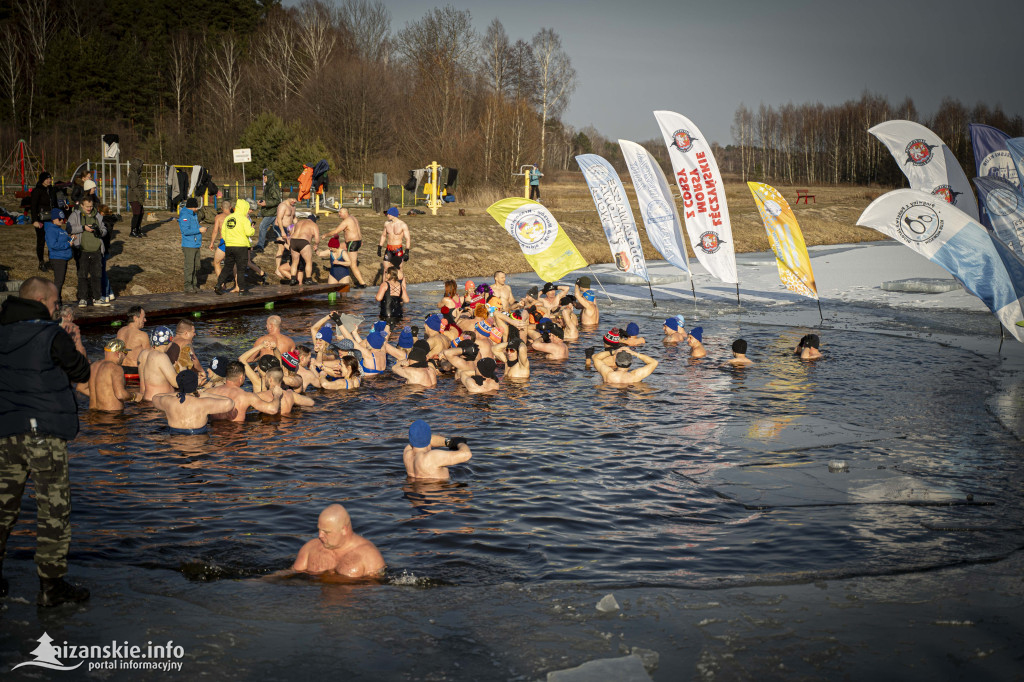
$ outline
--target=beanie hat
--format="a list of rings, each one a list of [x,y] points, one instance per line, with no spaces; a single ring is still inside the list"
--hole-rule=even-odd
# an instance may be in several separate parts
[[[62,220],[66,220],[66,216],[62,210],[58,208],[53,208],[50,213],[50,221]]]
[[[282,355],[281,360],[282,364],[292,370],[299,368],[299,357],[297,351],[293,350]]]
[[[694,337],[698,342],[702,342],[703,327],[695,327],[690,331],[690,336]]]
[[[383,334],[383,333],[387,327],[387,322],[381,320],[376,322],[373,326],[373,331]]]
[[[619,328],[612,328],[609,332],[605,334],[604,338],[604,342],[609,345],[616,346],[621,342],[621,338],[619,334]]]
[[[335,249],[340,248],[340,241],[336,236],[330,238],[327,245],[329,249]]]
[[[225,377],[227,372],[227,366],[231,359],[221,356],[215,356],[210,363],[210,370],[219,377]]]
[[[402,329],[402,330],[399,336],[397,347],[404,349],[411,349],[413,345],[413,337],[411,327],[407,326]]]
[[[639,331],[639,326],[635,323],[632,322],[627,325],[626,330],[627,334],[631,337],[638,336],[640,332]]]
[[[367,336],[366,340],[373,349],[379,350],[383,346],[385,341],[383,336],[377,332],[372,332]]]
[[[317,339],[321,339],[330,344],[333,340],[333,329],[329,323],[321,327],[316,336]]]
[[[387,214],[388,215],[394,217],[400,216],[399,215],[399,209],[393,206],[388,209]]]
[[[440,315],[434,314],[426,318],[426,322],[425,323],[428,328],[434,331],[440,331],[441,325],[441,319]]]

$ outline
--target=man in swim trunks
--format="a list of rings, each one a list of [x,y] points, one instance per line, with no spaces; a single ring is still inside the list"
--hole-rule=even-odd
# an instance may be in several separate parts
[[[279,246],[275,257],[276,269],[276,275],[284,281],[294,276],[296,263],[290,265],[286,274],[282,267],[282,260],[284,255],[289,249],[288,242],[295,226],[296,220],[295,207],[298,199],[294,193],[290,193],[278,206],[275,223],[281,235],[275,241]]]
[[[362,240],[361,228],[357,219],[345,208],[341,207],[338,212],[341,221],[335,229],[325,236],[328,237],[339,236],[340,240],[346,242],[346,249],[350,263],[349,267],[353,278],[357,281],[356,287],[361,289],[367,286],[358,267],[358,252],[361,248]]]
[[[666,319],[663,325],[663,330],[665,335],[663,339],[663,343],[676,343],[686,341],[688,335],[684,329],[685,321],[683,315],[678,315],[674,317]]]
[[[530,367],[528,354],[524,343],[517,337],[505,343],[500,344],[494,347],[495,356],[505,364],[504,379],[509,380],[525,380],[530,378]]]
[[[184,318],[178,321],[171,343],[167,350],[167,356],[175,367],[176,373],[189,367],[202,376],[203,370],[197,357],[192,348],[192,343],[196,335],[194,323]]]
[[[702,327],[695,327],[690,330],[686,340],[691,350],[690,359],[700,359],[706,357],[707,353],[705,348],[702,343],[702,337],[703,331]]]
[[[320,513],[318,520],[318,538],[309,541],[300,550],[292,566],[293,571],[319,575],[332,574],[354,579],[379,575],[385,570],[385,563],[379,551],[369,540],[354,533],[349,515],[341,504],[331,504]]]
[[[490,393],[496,391],[500,388],[496,375],[496,362],[493,357],[479,359],[476,364],[476,374],[471,374],[467,372],[460,375],[460,379],[464,387],[471,393]]]
[[[515,301],[512,294],[510,286],[506,284],[506,273],[499,271],[494,274],[494,284],[492,287],[492,295],[500,299],[502,303],[502,309],[507,312],[511,310]]]
[[[601,376],[604,383],[621,385],[639,383],[649,376],[658,365],[658,361],[650,357],[627,348],[622,347],[615,351],[603,351],[593,356],[593,364]],[[644,366],[633,370],[629,369],[634,357],[644,362]]]
[[[275,398],[275,392],[279,392],[280,415],[290,415],[294,406],[309,407],[314,406],[314,401],[309,398],[283,386],[284,372],[280,367],[268,369],[266,376],[269,389],[256,394],[261,400],[272,403]]]
[[[430,388],[436,387],[438,374],[436,369],[427,363],[427,357],[430,350],[430,344],[425,340],[419,340],[414,343],[407,359],[398,361],[391,370],[397,375],[405,379],[408,385],[415,385]]]
[[[280,387],[275,391],[271,388],[271,400],[264,400],[258,395],[247,391],[242,388],[246,378],[246,365],[241,361],[234,361],[229,363],[227,367],[224,385],[209,389],[208,393],[231,399],[232,405],[229,409],[210,414],[211,420],[240,422],[244,422],[247,410],[251,407],[263,413],[273,415],[279,413],[282,391]]]
[[[292,260],[291,267],[292,276],[290,281],[291,285],[301,285],[306,281],[312,281],[313,263],[312,257],[314,250],[319,248],[320,237],[318,225],[315,221],[308,218],[297,220],[291,234],[289,245]],[[304,262],[304,270],[299,270],[299,260],[300,256]]]
[[[754,364],[753,361],[746,357],[747,347],[747,342],[743,339],[738,339],[733,342],[732,347],[733,358],[727,361],[731,366],[742,367]]]
[[[140,389],[143,393],[143,399],[149,401],[157,394],[173,393],[176,388],[176,373],[173,368],[173,364],[167,355],[171,342],[172,332],[167,326],[159,326],[152,331],[151,338],[152,348],[142,352],[139,359]]]
[[[289,352],[295,348],[295,343],[292,339],[281,332],[281,317],[275,314],[268,317],[265,325],[267,333],[256,340],[253,345],[253,348],[260,348],[257,359],[265,355],[277,355]],[[273,345],[267,346],[268,342]]]
[[[201,396],[198,391],[199,378],[196,372],[188,368],[180,373],[174,378],[178,387],[177,392],[154,395],[153,401],[154,407],[164,412],[172,433],[191,435],[206,432],[208,421],[214,414],[229,411],[232,404],[230,399],[221,396],[206,394]]]
[[[592,327],[599,324],[600,316],[598,308],[596,304],[596,293],[590,288],[591,282],[589,277],[584,276],[577,279],[574,288],[574,294],[577,302],[582,306],[581,323],[584,327]]]
[[[382,279],[389,267],[397,267],[401,270],[403,263],[408,261],[411,244],[411,237],[407,224],[398,218],[399,212],[397,208],[391,206],[387,213],[388,217],[385,223],[378,245],[378,256],[383,256],[382,269],[380,273]]]
[[[127,391],[121,364],[128,351],[121,339],[113,339],[104,346],[104,358],[91,365],[91,372],[88,383],[79,384],[77,388],[83,394],[90,397],[90,410],[116,412],[123,411],[125,401],[138,402],[142,397],[140,393]]]
[[[438,481],[449,480],[450,476],[448,467],[469,461],[473,456],[465,437],[448,438],[432,435],[430,426],[424,420],[416,420],[409,428],[409,444],[404,448],[403,459],[408,478],[412,480],[425,481],[431,480]]]
[[[134,306],[127,312],[127,324],[117,331],[117,338],[124,342],[127,351],[122,364],[124,374],[138,374],[139,355],[142,351],[151,348],[149,335],[141,330],[146,321],[145,311],[142,306]]]

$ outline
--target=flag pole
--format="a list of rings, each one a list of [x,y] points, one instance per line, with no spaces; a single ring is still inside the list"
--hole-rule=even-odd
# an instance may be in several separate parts
[[[819,312],[819,313],[822,323],[823,321],[823,315],[820,303],[820,299],[815,298],[818,306]]]
[[[691,272],[690,276],[691,284],[691,288],[695,309],[695,315],[698,314],[697,302],[693,278]]]
[[[736,286],[737,305],[741,305],[740,298],[739,285],[737,281]]]
[[[649,279],[647,282],[649,289],[651,299],[653,308],[657,308],[657,304],[653,296],[653,291]]]
[[[597,282],[608,299],[610,303],[612,300],[603,285],[600,281],[596,274],[592,269],[590,265],[588,265],[588,269],[594,277]]]

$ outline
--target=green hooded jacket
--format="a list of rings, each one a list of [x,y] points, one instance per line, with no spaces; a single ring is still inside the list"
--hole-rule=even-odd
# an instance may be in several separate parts
[[[261,217],[276,216],[277,208],[281,201],[281,191],[278,185],[274,171],[269,169],[265,169],[265,174],[267,179],[262,198],[266,205],[259,209],[258,215]]]
[[[137,202],[143,205],[145,204],[145,190],[142,178],[142,169],[143,163],[141,159],[136,158],[129,161],[129,171],[125,183],[127,196],[126,197],[127,202]]]

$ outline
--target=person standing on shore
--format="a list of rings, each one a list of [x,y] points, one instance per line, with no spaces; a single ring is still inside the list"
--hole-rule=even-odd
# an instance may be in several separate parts
[[[132,216],[130,237],[146,237],[141,228],[143,216],[143,207],[145,199],[145,190],[142,175],[143,160],[134,157],[129,164],[129,170],[126,181],[126,199],[131,209]]]
[[[383,256],[382,270],[378,273],[382,279],[390,267],[397,267],[401,270],[403,263],[408,261],[411,244],[411,238],[408,226],[405,222],[398,218],[399,212],[396,207],[390,207],[387,212],[387,217],[378,245],[378,256]]]
[[[68,222],[73,243],[80,248],[78,263],[78,307],[95,306],[110,306],[111,304],[102,294],[102,259],[104,247],[103,238],[106,234],[106,228],[98,213],[94,211],[93,201],[89,198],[84,198],[77,209],[71,215]]]
[[[199,206],[198,199],[190,197],[180,211],[178,219],[179,228],[182,236],[182,248],[184,256],[184,293],[195,293],[199,291],[198,280],[198,275],[200,264],[200,252],[202,244],[202,236],[207,229],[201,226],[196,216],[196,210]]]
[[[349,268],[353,277],[357,283],[354,287],[362,289],[367,286],[358,267],[358,257],[357,253],[361,247],[362,241],[361,229],[358,221],[346,208],[340,207],[338,213],[341,221],[335,229],[325,236],[329,238],[338,235],[339,239],[346,242],[346,249],[350,263]]]
[[[249,295],[245,280],[245,272],[248,261],[248,252],[251,244],[250,239],[256,233],[248,217],[249,205],[245,199],[237,199],[232,213],[223,221],[221,231],[222,237],[225,243],[225,254],[224,265],[213,292],[219,295],[226,293],[223,287],[227,283],[233,280],[238,283],[239,295]]]
[[[278,206],[281,202],[281,190],[278,184],[273,170],[266,167],[263,171],[263,197],[256,203],[259,207],[258,215],[261,219],[259,226],[258,240],[254,249],[255,253],[261,253],[265,249],[269,229],[275,224]],[[275,239],[271,234],[270,239]]]
[[[46,244],[49,252],[50,265],[54,274],[54,283],[58,291],[58,306],[62,303],[61,293],[65,280],[69,261],[72,257],[71,241],[65,229],[66,220],[64,212],[57,208],[51,210],[49,219],[44,226]]]
[[[530,171],[530,199],[538,201],[540,200],[540,193],[539,186],[540,178],[544,175],[539,170],[538,166],[534,164]]]
[[[37,509],[37,548],[35,558],[41,587],[37,600],[38,605],[45,607],[88,600],[90,591],[65,581],[70,535],[70,490],[67,441],[76,437],[79,428],[77,406],[71,382],[87,382],[90,376],[89,360],[76,349],[73,340],[54,319],[57,308],[58,293],[54,284],[46,279],[31,276],[22,284],[17,296],[7,298],[0,309],[0,375],[5,378],[0,384],[0,563],[4,557],[9,536],[18,518],[26,481],[29,475],[33,477]],[[8,585],[0,569],[0,598],[8,594]]]
[[[36,231],[36,251],[39,270],[45,272],[48,266],[44,258],[45,237],[44,224],[50,216],[53,209],[58,208],[55,190],[52,186],[53,182],[51,174],[44,170],[39,176],[37,183],[30,195],[30,208],[31,218]]]

